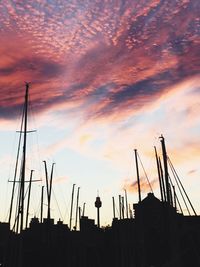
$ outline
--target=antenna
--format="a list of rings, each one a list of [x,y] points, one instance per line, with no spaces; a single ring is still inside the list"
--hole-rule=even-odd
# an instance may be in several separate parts
[[[97,227],[100,228],[100,217],[99,210],[102,205],[102,203],[99,196],[97,196],[96,198],[95,205],[96,209],[97,207]]]

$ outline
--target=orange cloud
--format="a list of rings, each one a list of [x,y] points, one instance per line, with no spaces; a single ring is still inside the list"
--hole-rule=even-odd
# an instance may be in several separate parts
[[[141,192],[144,193],[151,192],[151,187],[152,189],[158,186],[158,181],[157,179],[150,181],[150,186],[146,179],[142,178],[140,180],[140,184]],[[123,189],[127,190],[127,192],[133,193],[137,193],[138,191],[138,186],[137,181],[133,182],[132,182],[129,180],[125,180],[124,182]]]

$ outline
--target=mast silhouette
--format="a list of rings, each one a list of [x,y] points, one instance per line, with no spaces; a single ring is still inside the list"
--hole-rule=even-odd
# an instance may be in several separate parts
[[[75,230],[77,230],[77,226],[78,216],[78,209],[79,205],[78,207],[79,203],[79,195],[80,187],[78,187],[77,194],[77,198],[76,207],[76,211],[75,224]]]
[[[73,206],[74,192],[75,184],[73,184],[72,191],[71,204],[70,216],[70,220],[69,227],[71,231],[72,222],[72,218]]]
[[[83,203],[83,207],[82,216],[86,215],[85,214],[85,207],[86,203]]]
[[[113,218],[115,218],[115,201],[114,197],[112,197],[113,203]]]
[[[29,86],[30,84],[26,82],[26,88],[24,106],[24,111],[22,120],[23,128],[23,148],[22,161],[20,177],[20,188],[19,192],[18,211],[17,219],[18,221],[18,225],[20,225],[20,232],[22,232],[24,223],[24,199],[25,193],[24,195],[25,189],[25,185],[26,167],[26,155],[27,137],[27,131],[28,113],[28,102]]]
[[[171,203],[170,198],[170,194],[169,179],[168,167],[167,160],[167,154],[166,150],[165,141],[164,137],[161,134],[160,138],[162,150],[163,157],[164,173],[165,179],[166,195],[166,200],[170,205]]]
[[[137,149],[134,149],[135,157],[136,170],[137,176],[138,191],[139,202],[141,202],[141,195],[140,180],[139,171],[138,164],[137,153]]]
[[[42,186],[41,195],[41,206],[40,217],[40,221],[42,224],[43,218],[43,205],[44,191],[44,186]]]
[[[47,215],[47,219],[49,222],[51,218],[50,213],[50,206],[51,198],[52,188],[53,172],[55,163],[52,163],[51,173],[50,177],[50,181],[49,182],[48,176],[47,165],[46,161],[42,161],[44,162],[45,170],[46,181],[47,197],[48,204]]]
[[[122,215],[121,202],[121,195],[119,195],[119,215],[120,221],[122,219]]]
[[[155,146],[154,147],[156,160],[157,166],[158,175],[159,181],[160,190],[161,198],[162,203],[164,200],[164,196],[162,182],[161,172],[159,164],[159,158],[158,160],[157,150]]]

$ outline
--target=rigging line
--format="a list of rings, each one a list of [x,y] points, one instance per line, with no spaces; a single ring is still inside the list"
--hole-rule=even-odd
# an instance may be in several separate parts
[[[53,194],[57,207],[60,214],[60,216],[63,222],[63,217],[59,206],[58,203],[57,198],[56,198],[54,190],[52,189]]]
[[[14,231],[15,227],[17,228],[16,231],[17,233],[18,229],[18,223],[19,213],[19,209],[20,195],[20,186],[18,186],[18,191],[16,203],[15,218],[13,228]],[[17,227],[16,225],[17,222]]]
[[[21,145],[22,133],[20,132],[19,140],[18,144],[17,155],[15,167],[14,174],[14,180],[12,190],[11,200],[10,204],[9,219],[9,224],[11,220],[12,212],[13,202],[15,189],[16,179],[18,167],[19,161],[20,149]],[[23,107],[23,112],[21,124],[20,129],[21,132],[22,130],[24,121],[25,107]]]
[[[39,201],[38,204],[36,208],[34,208],[34,213],[38,218],[40,213],[41,204]],[[39,197],[38,198],[39,200]]]
[[[168,160],[171,165],[178,180],[182,188],[185,195],[186,196],[189,203],[195,215],[196,217],[197,215],[197,214],[188,196],[183,186],[182,182],[181,182],[179,177],[171,161],[169,157],[168,156]]]
[[[41,161],[42,163],[39,147],[39,143],[38,132],[37,130],[35,131],[36,135],[35,133],[36,144],[36,148],[38,156],[38,158],[39,164],[38,162],[39,169],[38,171],[40,175],[41,178],[42,176],[42,172]],[[38,129],[38,128],[34,114],[33,109],[32,101],[31,100],[31,95],[29,98],[29,110],[31,114],[31,116],[33,123],[33,127],[34,129]]]
[[[15,227],[15,225],[16,223],[19,218],[19,213],[20,215],[19,211],[19,208],[17,204],[15,213],[15,219],[13,227],[13,231]],[[19,191],[18,193],[18,197],[17,201],[18,202],[16,203],[19,203],[20,193]],[[28,188],[27,187],[24,197],[24,200],[28,191]],[[20,187],[17,189],[20,191]]]
[[[177,178],[175,174],[175,172],[174,167],[173,169],[170,159],[169,161],[169,157],[168,156],[169,165],[175,180],[178,187],[180,193],[185,205],[189,215],[190,215],[190,212],[187,204],[184,197],[179,184]]]
[[[137,151],[137,153],[138,157],[143,170],[146,178],[150,187],[152,194],[153,192],[153,190],[149,180],[146,172],[143,165],[139,155]]]
[[[18,219],[19,221],[20,207],[20,203],[19,205],[20,201],[21,193],[20,186],[18,186],[18,191],[16,203],[15,218],[14,224],[13,227],[13,231],[17,222],[16,231],[17,232],[18,230],[18,226],[19,222]],[[21,163],[20,170],[19,181],[21,182],[22,169],[22,165]],[[24,112],[23,115],[22,120],[23,122],[24,116]],[[23,126],[23,123],[22,124]]]
[[[32,199],[32,203],[30,203],[30,205],[33,211],[34,215],[35,216],[39,217],[40,200],[40,195],[38,194],[38,190],[35,190],[39,188],[40,188],[40,184],[39,186],[35,188],[33,188]],[[38,181],[38,182],[42,180],[41,179],[39,180]],[[34,204],[34,205],[32,204],[33,202]]]
[[[178,198],[176,192],[175,193],[175,199],[176,199],[180,209],[180,210],[183,215],[183,211]],[[170,175],[168,173],[169,181],[172,187],[174,186],[171,179]]]
[[[64,220],[68,220],[67,219],[69,213],[69,209],[70,203],[69,205],[70,199],[68,199],[68,202],[66,199],[65,204],[66,202],[65,206],[64,219]],[[67,194],[68,196],[71,194]]]
[[[183,215],[183,211],[178,198],[175,192],[175,197],[178,204],[180,210]]]
[[[17,221],[19,216],[19,214],[16,214],[16,215],[12,229],[12,231],[14,231],[16,226]],[[17,230],[16,231],[17,233]]]
[[[18,189],[18,193],[17,200],[16,205],[17,203],[16,207],[15,216],[15,220],[13,228],[13,230],[17,221],[17,226],[15,227],[17,227],[16,231],[18,231],[19,222],[19,218],[21,211],[20,200],[22,196],[21,195],[21,188],[19,185]],[[21,183],[22,169],[22,165],[21,163],[20,176],[20,181]],[[24,200],[27,192],[28,191],[26,191],[24,196]]]
[[[14,162],[10,162],[9,167],[8,175],[8,179],[6,189],[6,200],[8,197],[8,183],[10,179],[11,175],[11,168],[13,168]],[[6,212],[7,212],[6,219],[3,221],[7,221],[7,218],[9,218],[9,213],[10,205],[9,208],[7,207],[6,206],[5,204],[4,207],[4,217]],[[14,141],[12,147],[12,149],[10,155],[13,155],[14,153],[15,147],[14,149],[16,142],[16,134],[15,132]],[[11,160],[14,161],[14,159]],[[7,208],[8,208],[8,211],[7,209]]]
[[[59,192],[60,196],[61,194],[62,200],[63,201],[65,206],[67,206],[67,203],[64,197],[63,189],[62,185],[60,189],[60,186],[58,186]],[[55,168],[55,176],[58,177],[59,177],[58,170],[57,172],[57,167],[56,164],[54,170]],[[55,181],[56,183],[56,180]]]

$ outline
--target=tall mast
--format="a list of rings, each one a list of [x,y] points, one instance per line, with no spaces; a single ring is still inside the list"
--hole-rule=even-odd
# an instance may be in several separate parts
[[[85,207],[86,203],[83,204],[82,216],[86,215],[85,214]]]
[[[74,191],[75,184],[73,184],[72,193],[71,201],[71,205],[70,218],[70,222],[69,227],[71,231],[72,217],[73,205]]]
[[[121,199],[121,203],[123,204],[121,204],[122,210],[122,217],[124,220],[124,197],[122,195]]]
[[[53,172],[55,163],[52,164],[51,174],[50,179],[50,180],[49,182],[48,175],[47,166],[46,161],[43,161],[45,166],[45,172],[46,180],[47,196],[48,206],[47,215],[47,219],[50,220],[50,208],[51,196],[52,188]]]
[[[79,195],[80,187],[78,187],[77,194],[77,199],[76,208],[76,212],[75,225],[75,230],[77,230],[77,226],[78,216],[78,209],[79,205],[78,207],[79,201]]]
[[[163,156],[164,172],[165,178],[166,194],[166,200],[170,205],[170,194],[169,183],[168,174],[169,176],[168,171],[167,156],[166,150],[164,136],[163,138],[162,134],[160,138],[161,142]]]
[[[48,174],[46,161],[42,161],[44,162],[45,170],[46,185],[47,195],[47,202],[48,206],[47,211],[47,218],[49,215],[49,189]]]
[[[78,209],[79,217],[79,228],[80,230],[80,226],[81,214],[81,207],[79,205]]]
[[[44,186],[42,186],[41,197],[41,209],[40,220],[41,224],[43,220],[43,202],[44,190]]]
[[[158,157],[158,160],[160,172],[161,177],[160,175],[161,179],[161,183],[163,192],[163,196],[165,203],[166,201],[166,194],[164,182],[163,171],[160,157]]]
[[[122,217],[122,213],[121,210],[122,212],[121,205],[121,195],[119,195],[119,217],[121,221]]]
[[[164,201],[163,192],[162,185],[160,168],[159,163],[157,152],[156,148],[154,145],[155,153],[156,160],[157,166],[158,176],[159,180],[159,184],[160,188],[161,197],[162,203]]]
[[[139,202],[141,202],[141,196],[140,181],[139,172],[138,163],[137,154],[137,150],[135,149],[134,148],[135,156],[136,170],[137,174],[137,178],[138,190]]]
[[[173,184],[172,188],[173,186],[173,190],[174,202],[174,207],[177,212],[176,196],[175,186]]]
[[[115,201],[114,197],[112,197],[113,203],[113,218],[115,218]]]
[[[48,201],[49,202],[48,209],[48,218],[50,221],[50,206],[51,200],[52,186],[53,175],[54,167],[55,163],[52,163],[52,167],[51,171],[50,182],[49,192]]]
[[[29,83],[26,83],[25,101],[24,106],[24,125],[23,132],[24,136],[23,141],[23,146],[22,165],[21,171],[20,188],[20,195],[19,200],[18,215],[18,219],[20,219],[20,231],[21,233],[23,229],[24,219],[24,198],[25,184],[26,166],[26,154],[27,136],[27,130],[28,112],[28,99],[29,87]]]

